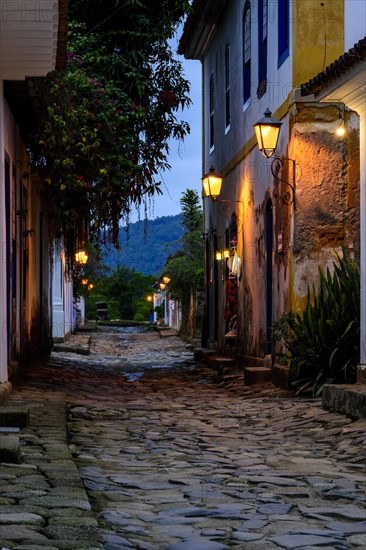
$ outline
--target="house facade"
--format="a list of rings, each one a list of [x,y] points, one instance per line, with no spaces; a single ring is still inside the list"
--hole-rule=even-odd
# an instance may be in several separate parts
[[[361,292],[360,315],[360,362],[357,373],[357,381],[366,385],[366,157],[364,153],[366,149],[366,37],[364,37],[329,66],[300,87],[303,97],[313,95],[318,101],[329,102],[341,101],[346,107],[359,115],[360,125],[360,247],[360,276]]]
[[[0,37],[0,240],[1,244],[0,281],[0,383],[7,382],[15,373],[19,365],[49,350],[51,339],[51,285],[47,222],[47,206],[41,200],[39,176],[31,173],[29,158],[24,137],[35,125],[36,115],[31,98],[27,78],[44,76],[64,64],[65,59],[67,4],[65,0],[41,2],[7,2],[0,0]]]
[[[365,3],[341,0],[320,2],[291,2],[287,0],[227,0],[195,0],[178,48],[186,58],[200,60],[202,65],[203,131],[203,175],[213,168],[224,177],[221,192],[216,201],[204,196],[206,303],[205,328],[206,344],[222,351],[230,344],[235,346],[245,365],[272,366],[274,349],[271,342],[271,325],[284,311],[302,309],[306,303],[309,285],[318,282],[318,266],[332,268],[334,253],[344,246],[359,262],[360,254],[359,176],[359,116],[342,101],[319,102],[315,97],[301,95],[300,86],[322,70],[365,35]],[[253,126],[262,118],[267,109],[282,123],[278,144],[274,155],[270,159],[263,156],[258,147]],[[342,138],[336,134],[340,126],[346,130]]]

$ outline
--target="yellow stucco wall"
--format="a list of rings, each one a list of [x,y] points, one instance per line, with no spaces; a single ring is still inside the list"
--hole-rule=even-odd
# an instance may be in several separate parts
[[[344,0],[323,0],[323,2],[312,0],[297,0],[293,5],[292,31],[293,49],[293,87],[296,88],[320,72],[337,58],[344,53]]]

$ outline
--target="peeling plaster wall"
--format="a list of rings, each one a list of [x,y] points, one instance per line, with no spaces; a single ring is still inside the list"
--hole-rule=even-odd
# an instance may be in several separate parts
[[[286,184],[277,183],[270,170],[271,161],[263,160],[254,149],[237,169],[235,178],[241,185],[243,233],[240,244],[243,264],[242,274],[239,284],[239,353],[263,359],[266,353],[266,265],[265,210],[267,199],[272,200],[274,237],[272,259],[272,298],[273,320],[278,319],[282,313],[291,309],[302,310],[307,300],[308,286],[319,282],[318,266],[332,269],[335,254],[343,245],[359,260],[359,167],[358,116],[351,112],[345,112],[347,135],[341,139],[334,135],[339,123],[339,106],[300,103],[292,105],[288,119],[283,119],[284,125],[278,150],[279,156],[296,159],[296,209],[282,200],[281,195],[288,190]],[[287,181],[292,181],[292,163],[285,163],[281,177]],[[282,246],[279,246],[279,234],[282,238]]]
[[[315,105],[300,103],[293,106],[291,114],[291,138],[293,142],[293,149],[297,164],[297,210],[295,217],[291,265],[293,288],[291,292],[289,304],[291,309],[301,310],[305,306],[308,287],[314,281],[317,286],[319,281],[318,266],[332,269],[335,252],[340,250],[343,244],[359,260],[359,141],[358,118],[356,114],[346,111],[345,123],[347,131],[343,138],[336,137],[335,132],[339,124],[339,107],[335,105]]]
[[[288,57],[279,67],[277,45],[278,22],[276,4],[270,5],[267,91],[259,100],[257,95],[258,31],[257,4],[252,2],[252,99],[243,106],[242,41],[242,20],[245,1],[241,0],[228,5],[204,54],[203,65],[203,174],[212,166],[225,175],[220,200],[241,201],[234,208],[242,228],[238,233],[238,254],[242,261],[241,275],[238,281],[238,353],[262,359],[268,352],[266,345],[266,242],[265,224],[266,202],[271,199],[273,208],[272,295],[272,322],[290,309],[302,309],[306,301],[308,284],[318,280],[318,265],[325,267],[332,264],[334,253],[344,243],[359,259],[359,181],[358,118],[354,113],[344,112],[349,133],[342,142],[334,136],[343,106],[304,102],[294,103],[294,89],[344,52],[344,1],[340,0],[318,3],[314,1],[291,4],[290,49]],[[218,204],[205,199],[205,228],[207,243],[206,284],[209,324],[208,344],[222,349],[224,334],[225,287],[222,281],[221,268],[214,259],[214,240],[220,241],[225,230],[225,222],[218,211]],[[296,160],[297,211],[292,204],[285,204],[281,197],[289,188],[277,182],[271,172],[271,159],[264,159],[254,142],[253,125],[262,117],[267,106],[283,123],[276,155]],[[231,66],[231,124],[225,129],[225,71],[225,47],[230,44]],[[214,76],[214,146],[210,148],[210,77]],[[282,178],[291,182],[292,162],[283,165]]]

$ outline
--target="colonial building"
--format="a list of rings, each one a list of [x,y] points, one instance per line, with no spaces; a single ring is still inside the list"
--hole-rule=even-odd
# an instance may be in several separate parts
[[[42,77],[64,64],[66,57],[67,0],[7,2],[0,0],[0,233],[1,251],[0,274],[0,382],[7,382],[19,364],[49,350],[51,339],[51,283],[47,223],[47,206],[42,202],[37,174],[31,174],[30,163],[23,137],[35,127],[36,117],[27,78],[32,77]]]
[[[309,81],[301,86],[301,91],[303,96],[313,95],[318,101],[327,102],[341,102],[349,109],[357,113],[360,118],[360,173],[360,241],[361,305],[360,328],[361,332],[360,351],[360,362],[357,379],[361,384],[366,384],[366,157],[364,153],[366,149],[366,36],[349,50]]]
[[[200,60],[202,64],[203,134],[203,174],[209,173],[211,167],[224,178],[220,195],[212,199],[204,197],[206,253],[206,319],[205,330],[207,345],[223,350],[229,343],[235,346],[245,365],[269,367],[273,364],[273,350],[271,342],[271,325],[284,311],[302,309],[306,303],[309,284],[318,282],[318,267],[332,266],[334,254],[343,244],[359,262],[360,255],[359,176],[359,114],[342,98],[331,97],[327,103],[320,103],[316,97],[301,95],[300,87],[365,36],[366,4],[358,1],[291,2],[287,0],[226,0],[194,0],[178,49],[186,58]],[[282,123],[276,149],[259,151],[254,127],[264,114]]]

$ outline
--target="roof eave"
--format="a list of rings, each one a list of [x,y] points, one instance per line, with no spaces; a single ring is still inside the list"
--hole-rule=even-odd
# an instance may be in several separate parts
[[[337,81],[345,75],[359,70],[363,70],[362,67],[366,58],[366,36],[358,42],[347,52],[341,56],[321,72],[307,82],[301,85],[301,96],[307,96],[312,94],[319,95],[322,91],[322,90],[331,86],[333,82]]]
[[[195,0],[192,5],[192,10],[185,23],[183,33],[178,46],[178,53],[182,55],[187,59],[197,59],[202,60],[205,55],[217,28],[217,24],[221,17],[228,3],[228,0]]]

